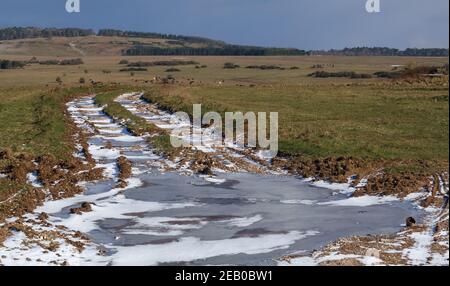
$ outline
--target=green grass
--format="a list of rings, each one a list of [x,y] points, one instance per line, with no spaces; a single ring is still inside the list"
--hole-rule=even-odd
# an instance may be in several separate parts
[[[202,103],[205,111],[214,110],[218,112],[232,111],[279,112],[280,152],[292,154],[301,154],[315,157],[338,156],[351,156],[378,159],[448,160],[448,129],[449,125],[448,108],[448,87],[423,87],[361,84],[352,86],[323,84],[306,86],[246,87],[226,86],[222,87],[212,86],[151,88],[146,94],[147,99],[154,102],[159,102],[162,107],[170,110],[192,112],[192,103]]]
[[[39,156],[45,154],[51,154],[60,159],[66,158],[70,154],[72,145],[69,131],[67,127],[67,120],[64,114],[64,105],[73,95],[87,91],[84,89],[76,88],[64,90],[52,91],[40,89],[16,88],[14,89],[0,89],[0,149],[7,148],[11,149],[16,152],[23,152],[28,153],[34,156]]]

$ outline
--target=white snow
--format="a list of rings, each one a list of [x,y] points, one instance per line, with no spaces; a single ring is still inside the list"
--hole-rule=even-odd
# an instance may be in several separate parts
[[[222,179],[215,177],[207,176],[203,176],[204,180],[209,182],[217,184],[221,184],[227,181],[225,180],[227,179]]]
[[[426,264],[428,259],[430,256],[430,248],[433,241],[433,237],[430,231],[425,232],[417,233],[416,232],[409,235],[415,242],[414,246],[403,251],[403,256],[407,258],[412,265],[422,265]]]
[[[351,187],[349,183],[333,183],[321,180],[315,181],[311,182],[313,179],[305,179],[306,183],[311,181],[310,185],[315,187],[333,190],[338,191],[343,194],[350,194],[354,192],[356,188]]]
[[[315,200],[281,200],[280,202],[284,204],[296,204],[309,205],[313,205],[317,203],[317,201]]]
[[[112,255],[112,265],[127,265],[141,266],[156,265],[159,263],[165,263],[181,261],[190,261],[209,258],[222,255],[267,253],[279,249],[285,249],[294,243],[298,240],[318,234],[314,231],[301,232],[295,231],[284,234],[273,234],[255,237],[245,237],[217,240],[210,240],[205,241],[195,237],[188,237],[180,238],[178,241],[160,245],[142,245],[127,247],[116,247],[117,253]]]
[[[27,173],[27,182],[33,186],[33,187],[38,188],[42,188],[43,186],[41,182],[39,180],[37,174],[37,172]]]
[[[245,217],[232,219],[228,221],[228,225],[234,227],[247,227],[258,222],[262,220],[263,218],[260,214],[253,216],[249,217]]]
[[[333,201],[325,202],[318,203],[318,205],[323,205],[342,206],[346,206],[365,207],[374,205],[387,204],[400,200],[396,197],[392,196],[382,196],[384,197],[370,196],[366,195],[366,196],[357,197],[353,197],[341,200],[337,200]]]
[[[112,136],[98,135],[94,137],[98,138],[102,138],[101,139],[117,141],[122,142],[137,142],[144,141],[144,139],[145,138],[136,136],[124,134],[122,133],[124,135],[116,136]]]
[[[108,159],[114,160],[118,158],[120,155],[120,151],[116,149],[110,149],[104,148],[100,146],[93,145],[89,145],[89,152],[95,160]]]

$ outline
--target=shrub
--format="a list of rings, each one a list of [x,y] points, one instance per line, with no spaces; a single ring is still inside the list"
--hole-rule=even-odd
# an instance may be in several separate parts
[[[57,60],[47,60],[43,61],[39,61],[39,64],[44,65],[58,65],[59,63],[59,61]]]
[[[44,65],[81,65],[85,63],[79,58],[75,59],[69,59],[58,61],[60,60],[51,60],[39,61],[39,64]]]
[[[121,72],[134,72],[145,71],[149,71],[145,68],[125,68],[118,70]]]
[[[128,63],[127,67],[142,67],[161,66],[174,66],[193,65],[197,65],[198,63],[194,61],[176,60],[164,60],[166,61],[161,61],[145,62],[141,61],[137,62]]]
[[[26,64],[23,62],[19,61],[1,60],[0,61],[0,69],[8,69],[23,68]]]
[[[283,70],[283,68],[278,66],[272,65],[253,65],[245,67],[249,69],[253,69],[270,70],[275,70],[273,69]]]
[[[180,72],[180,69],[174,68],[170,68],[165,71],[167,72]]]
[[[84,64],[83,60],[79,58],[75,58],[77,59],[71,59],[61,60],[59,64],[62,65],[80,65]]]
[[[317,71],[307,75],[311,77],[322,78],[333,78],[331,77],[338,78],[342,78],[361,79],[365,79],[372,78],[372,74],[361,74],[351,71],[331,72],[321,71]]]
[[[226,69],[235,69],[240,67],[239,65],[232,63],[227,62],[227,63],[224,64],[223,68]]]

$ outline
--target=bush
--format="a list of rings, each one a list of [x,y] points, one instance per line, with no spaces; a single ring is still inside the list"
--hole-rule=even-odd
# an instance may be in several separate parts
[[[75,59],[69,59],[58,61],[60,60],[51,60],[39,61],[39,64],[44,65],[81,65],[85,63],[79,58]]]
[[[227,62],[227,63],[224,64],[223,68],[226,69],[235,69],[240,67],[239,65],[232,63]]]
[[[180,72],[180,69],[174,68],[170,68],[165,71],[167,72]]]
[[[142,67],[161,66],[174,66],[193,65],[198,65],[198,63],[194,61],[176,60],[164,60],[166,61],[161,61],[145,62],[141,61],[137,62],[128,63],[127,67]]]
[[[125,68],[118,70],[121,72],[135,72],[144,71],[148,71],[148,69],[144,68]]]
[[[119,63],[119,65],[125,65],[129,64],[129,61],[124,59],[125,60],[121,60]]]
[[[278,66],[272,65],[250,65],[252,66],[248,66],[245,68],[251,69],[255,69],[268,70],[272,70],[276,69],[280,70],[284,70],[284,68]]]
[[[351,71],[333,72],[319,71],[317,71],[307,75],[311,77],[322,78],[344,78],[361,79],[365,79],[370,78],[373,76],[369,74],[359,74],[355,72]]]
[[[79,58],[75,58],[77,59],[68,59],[60,61],[60,65],[80,65],[84,64],[83,60]]]
[[[391,71],[380,71],[373,74],[380,78],[390,78],[388,79],[419,77],[425,75],[441,74],[448,75],[448,65],[443,65],[442,67],[430,66],[410,66],[406,67],[401,70]]]
[[[44,61],[39,61],[39,64],[44,65],[59,65],[59,61],[57,60],[46,60]]]
[[[85,84],[85,78],[81,77],[79,80],[80,85],[81,84]]]
[[[23,68],[26,64],[23,62],[19,61],[1,60],[0,61],[0,69],[8,69]]]

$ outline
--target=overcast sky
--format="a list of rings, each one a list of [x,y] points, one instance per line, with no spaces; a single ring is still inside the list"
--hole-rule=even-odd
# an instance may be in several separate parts
[[[203,36],[238,44],[290,47],[305,49],[324,49],[360,46],[385,46],[398,48],[415,47],[441,47],[448,48],[449,36],[449,0],[381,0],[381,13],[367,14],[365,7],[366,0],[127,0],[81,0],[81,13],[68,14],[65,10],[65,0],[0,0],[0,27],[17,26],[60,27],[107,28]]]

